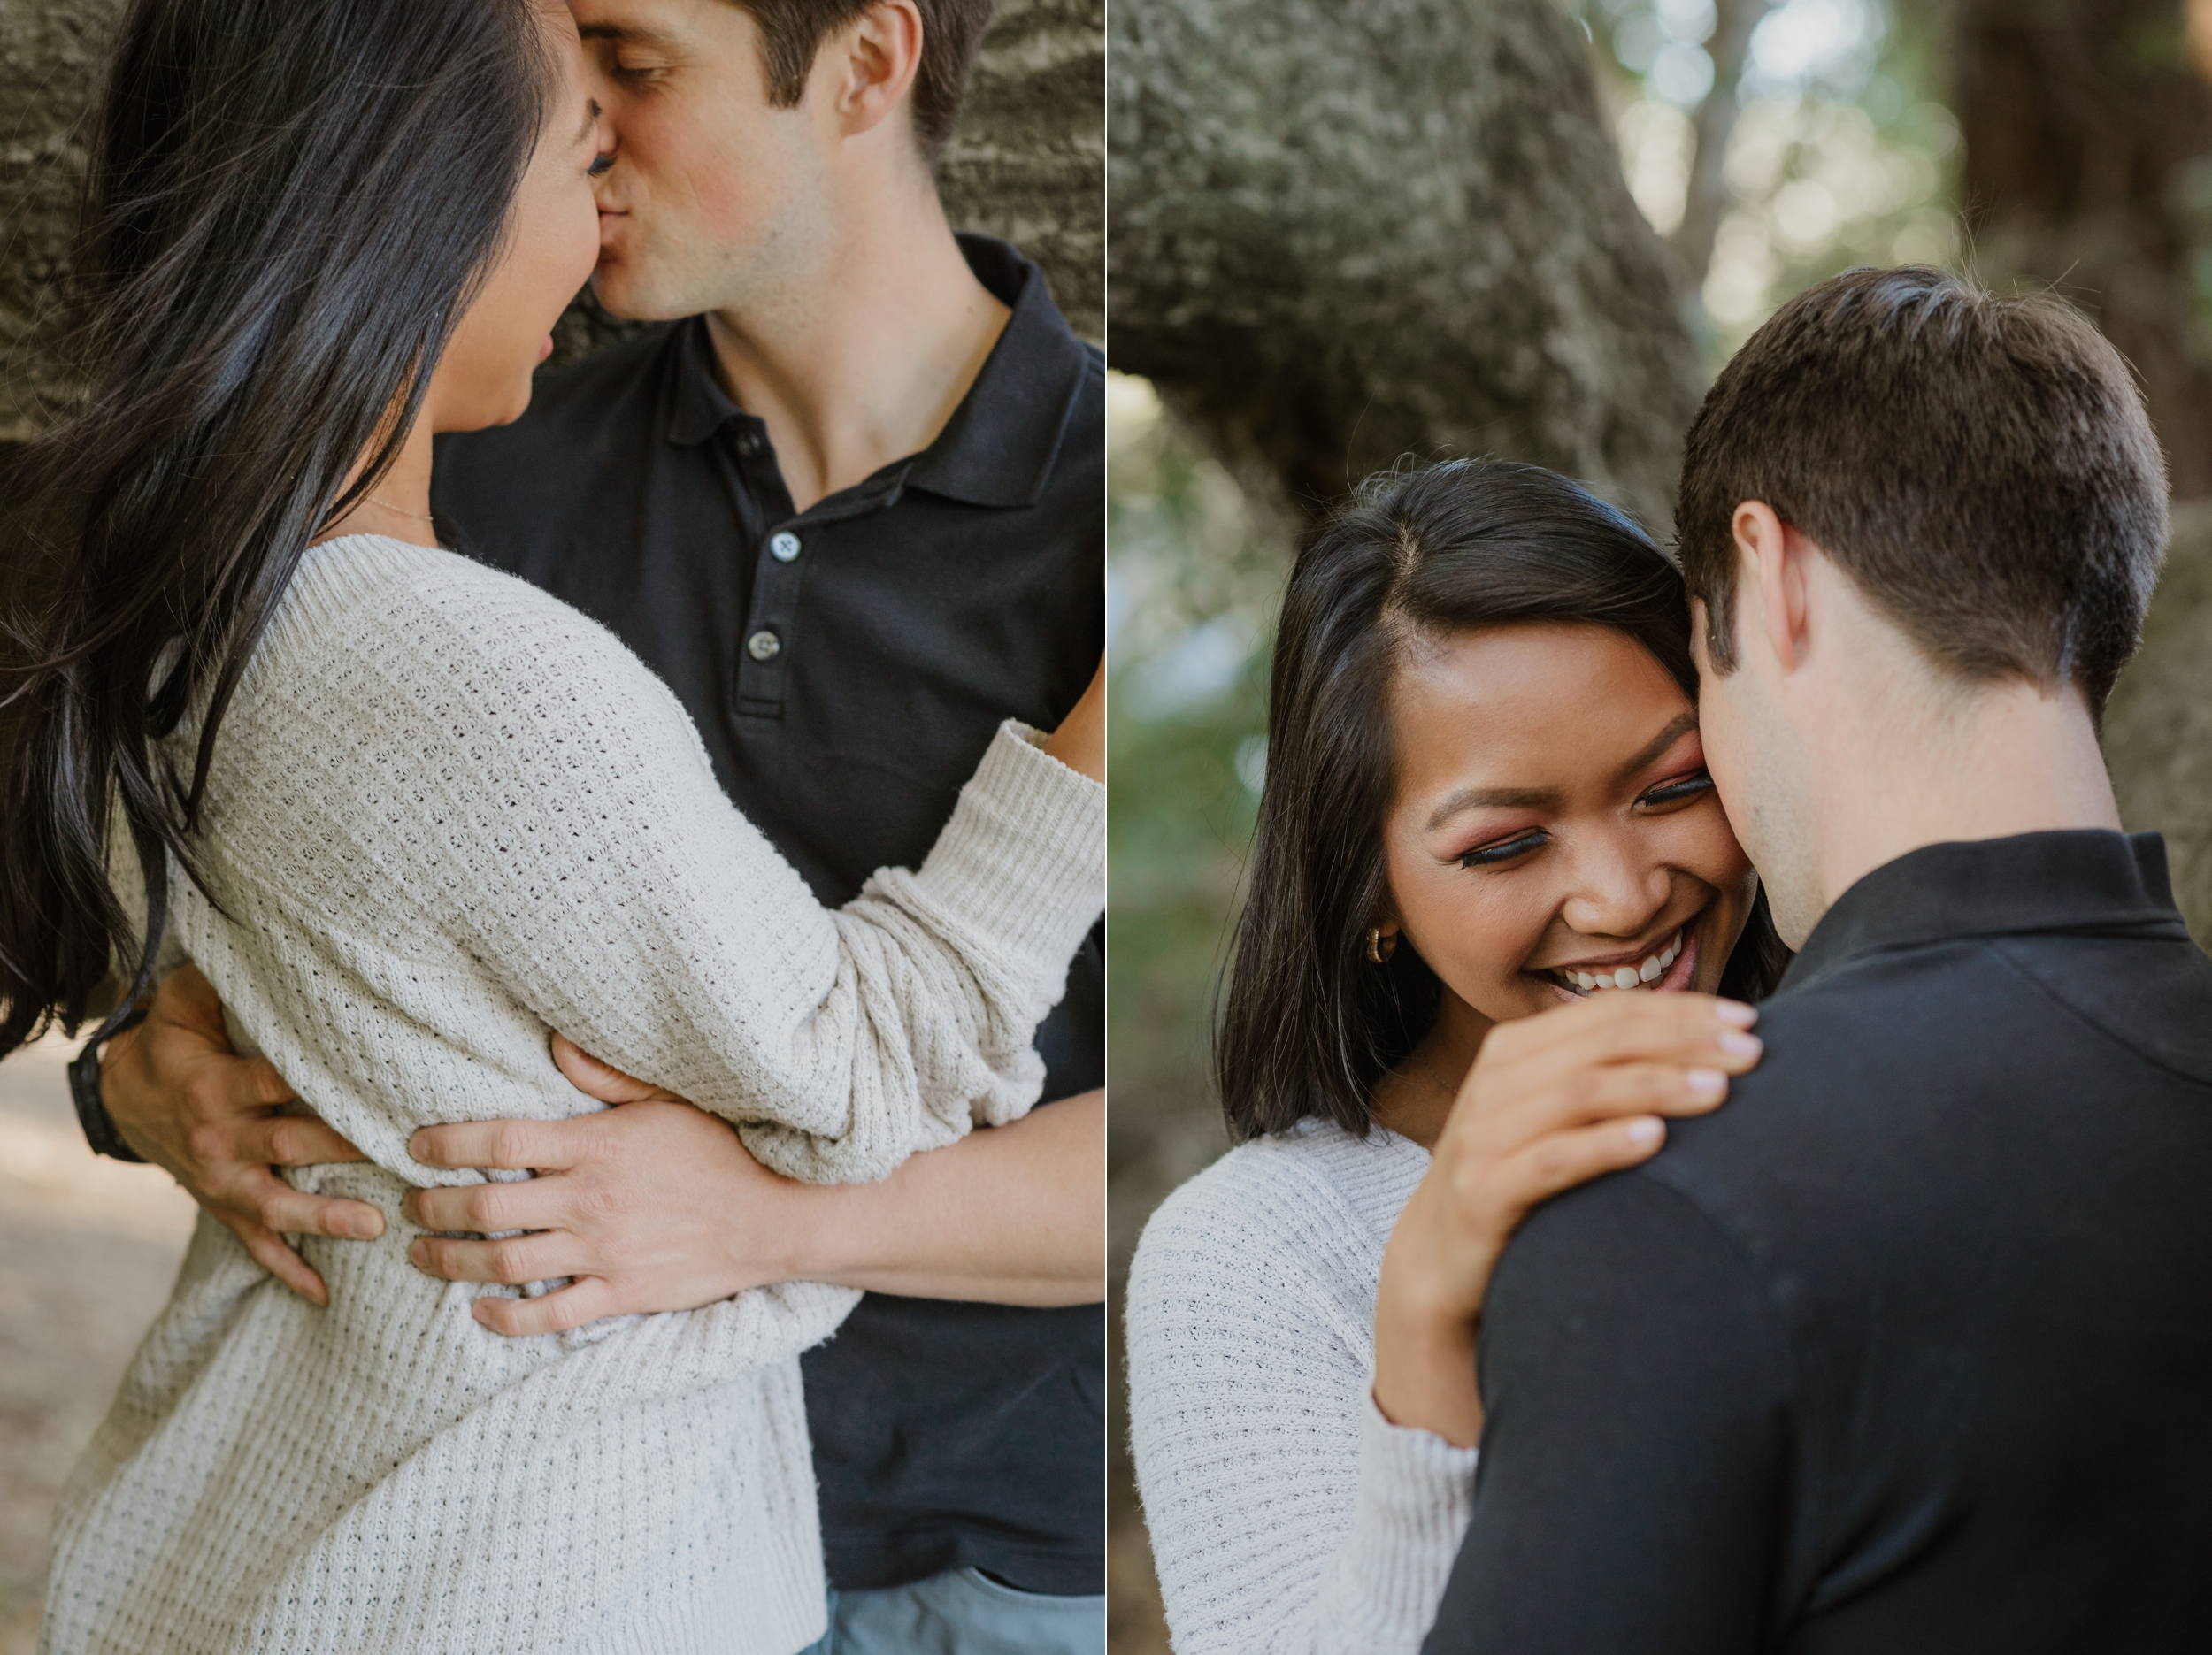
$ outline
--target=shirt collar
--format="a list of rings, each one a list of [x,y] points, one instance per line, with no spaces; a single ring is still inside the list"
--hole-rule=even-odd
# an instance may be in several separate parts
[[[2078,830],[2039,832],[1981,841],[1948,842],[1923,847],[1868,873],[1846,891],[1822,917],[1784,976],[1782,989],[1804,988],[1872,954],[1972,938],[2058,932],[2186,940],[2189,935],[2172,898],[2162,839],[2157,834]]]
[[[956,238],[977,279],[1012,312],[973,384],[937,439],[922,454],[887,468],[903,471],[903,485],[979,506],[1012,508],[1033,505],[1042,494],[1090,366],[1088,353],[1054,304],[1039,268],[1002,241],[964,232]],[[744,411],[723,388],[715,371],[705,318],[700,316],[681,324],[664,428],[669,441],[687,446],[706,441],[732,420],[764,435],[764,422]]]

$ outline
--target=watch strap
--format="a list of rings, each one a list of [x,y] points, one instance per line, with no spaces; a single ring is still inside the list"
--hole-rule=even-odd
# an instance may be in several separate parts
[[[141,1010],[107,1033],[88,1042],[68,1066],[69,1085],[81,1127],[93,1153],[123,1161],[142,1164],[143,1159],[124,1140],[105,1107],[101,1086],[101,1061],[108,1041],[144,1019]]]

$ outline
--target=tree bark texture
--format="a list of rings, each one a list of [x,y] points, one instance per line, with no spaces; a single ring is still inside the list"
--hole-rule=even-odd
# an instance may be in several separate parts
[[[1006,236],[1042,265],[1052,293],[1079,333],[1095,340],[1103,336],[1103,0],[1003,0],[979,53],[959,125],[939,166],[940,188],[953,225]],[[122,0],[0,0],[0,444],[29,440],[73,402],[80,391],[57,351],[62,321],[58,290],[76,221],[88,113]],[[565,316],[557,333],[564,360],[620,330],[585,301]]]
[[[1109,16],[1109,195],[1111,361],[1149,378],[1240,475],[1309,512],[1402,455],[1490,454],[1540,462],[1601,485],[1663,532],[1670,525],[1678,445],[1703,383],[1671,255],[1632,204],[1598,107],[1584,35],[1551,0],[1119,0]]]
[[[2212,248],[2212,90],[2191,65],[2184,8],[2177,0],[1960,0],[1955,34],[1955,107],[1965,144],[1965,200],[1978,270],[1986,281],[2024,275],[2053,285],[2092,313],[2142,377],[2152,416],[2167,449],[2177,498],[2212,498],[2212,341],[2193,265]]]
[[[2165,837],[2177,899],[2199,943],[2212,949],[2212,504],[2199,503],[2177,509],[2170,560],[2147,624],[2144,647],[2116,687],[2107,714],[2102,740],[2124,824],[2132,830],[2159,830]]]

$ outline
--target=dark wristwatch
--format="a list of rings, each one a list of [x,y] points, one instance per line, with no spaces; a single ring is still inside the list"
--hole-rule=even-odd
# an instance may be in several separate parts
[[[101,1061],[107,1042],[143,1021],[146,1014],[142,1009],[134,1013],[112,1029],[89,1041],[68,1067],[69,1083],[79,1121],[88,1145],[96,1153],[127,1162],[143,1162],[143,1158],[132,1149],[117,1129],[105,1107],[101,1091]]]

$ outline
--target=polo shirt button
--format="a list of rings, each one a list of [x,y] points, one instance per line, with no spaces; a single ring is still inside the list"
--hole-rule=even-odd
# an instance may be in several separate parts
[[[758,433],[751,431],[744,431],[736,437],[735,447],[741,456],[750,458],[757,456],[762,448],[762,441]]]
[[[771,555],[779,562],[787,563],[796,559],[801,554],[802,545],[798,536],[787,531],[776,533],[768,540]]]
[[[753,632],[746,641],[747,651],[754,660],[764,663],[772,659],[780,653],[781,646],[778,634],[773,630],[763,629]]]

